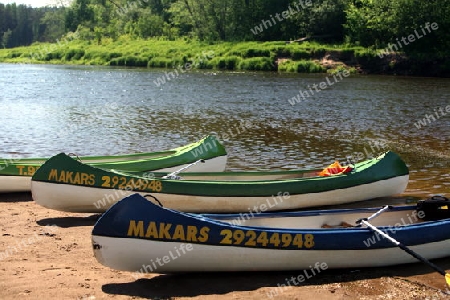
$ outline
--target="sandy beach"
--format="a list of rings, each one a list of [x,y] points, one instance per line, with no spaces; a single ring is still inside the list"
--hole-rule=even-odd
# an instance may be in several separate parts
[[[299,285],[283,286],[289,278],[303,273],[303,271],[293,272],[223,273],[170,275],[148,274],[137,280],[132,273],[112,270],[99,264],[93,256],[90,235],[97,216],[89,214],[73,214],[55,211],[41,207],[33,202],[30,193],[0,195],[0,237],[0,299],[175,299],[312,299],[393,299],[447,299],[445,280],[441,275],[422,263],[385,268],[342,270],[325,270],[307,279]],[[450,269],[450,258],[433,261],[446,270]]]

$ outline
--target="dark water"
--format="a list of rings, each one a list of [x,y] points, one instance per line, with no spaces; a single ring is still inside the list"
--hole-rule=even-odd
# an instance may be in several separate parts
[[[389,149],[401,154],[411,169],[411,180],[406,194],[423,197],[433,194],[450,195],[450,79],[353,75],[338,81],[293,106],[287,101],[314,84],[326,81],[325,75],[299,75],[260,73],[188,72],[158,87],[153,81],[167,74],[164,70],[150,70],[86,67],[33,65],[27,66],[0,64],[0,157],[13,157],[50,156],[60,152],[73,152],[79,155],[110,154],[163,150],[191,142],[213,132],[222,140],[230,153],[228,170],[288,169],[318,167],[352,156],[354,160],[361,160]],[[417,122],[423,119],[424,125],[418,126]]]

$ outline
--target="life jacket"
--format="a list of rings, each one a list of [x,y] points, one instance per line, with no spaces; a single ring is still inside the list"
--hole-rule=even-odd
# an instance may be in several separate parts
[[[339,162],[337,161],[335,161],[335,162],[322,170],[318,175],[319,176],[326,176],[339,175],[350,172],[354,169],[353,167],[349,165],[347,166],[341,166]]]
[[[450,201],[448,198],[438,195],[429,198],[425,200],[419,200],[417,203],[417,207],[416,209],[418,213],[418,217],[426,221],[437,220],[443,219],[450,218]]]

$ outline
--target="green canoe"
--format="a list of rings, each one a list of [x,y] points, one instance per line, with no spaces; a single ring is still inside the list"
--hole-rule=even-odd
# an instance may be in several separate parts
[[[167,179],[160,177],[150,178],[98,168],[84,164],[62,153],[50,158],[32,177],[32,189],[33,199],[42,206],[57,210],[73,212],[104,212],[114,203],[136,191],[144,195],[151,193],[155,195],[165,207],[187,212],[246,212],[295,209],[314,206],[333,205],[399,194],[405,190],[409,177],[408,168],[399,156],[392,152],[387,152],[378,157],[358,163],[350,173],[325,177],[318,176],[319,170],[268,171],[262,172],[180,173],[181,179]]]
[[[164,151],[156,152],[128,154],[111,156],[94,156],[78,157],[82,162],[99,168],[110,169],[115,169],[130,172],[146,172],[150,171],[171,172],[179,169],[198,160],[203,159],[205,163],[195,165],[191,169],[197,172],[210,172],[215,171],[219,172],[225,170],[227,159],[227,153],[223,145],[213,136],[207,136],[199,141],[188,145]],[[31,187],[31,177],[48,158],[28,158],[16,159],[0,159],[0,192],[19,192],[30,191]]]

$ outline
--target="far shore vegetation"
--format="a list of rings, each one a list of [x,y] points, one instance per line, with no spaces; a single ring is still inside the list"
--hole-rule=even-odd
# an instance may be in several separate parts
[[[332,73],[344,70],[363,73],[438,76],[450,76],[450,14],[450,0],[422,1],[408,0],[232,0],[73,0],[69,6],[33,8],[25,5],[0,4],[0,55],[0,62],[121,66],[149,68],[269,71],[304,73]]]

